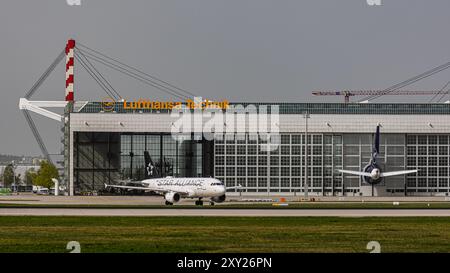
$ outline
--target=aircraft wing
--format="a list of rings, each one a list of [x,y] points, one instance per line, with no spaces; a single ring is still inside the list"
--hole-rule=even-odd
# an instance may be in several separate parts
[[[359,176],[364,176],[371,177],[371,174],[369,173],[357,171],[341,170],[337,170],[342,173],[351,174]]]
[[[417,170],[405,170],[401,171],[385,172],[381,173],[381,175],[379,176],[384,177],[393,176],[407,174],[411,173],[415,173],[419,171]]]
[[[114,185],[109,185],[105,184],[105,188],[111,187],[112,188],[118,188],[127,189],[144,190],[150,191],[153,190],[147,187],[133,186]]]
[[[113,188],[117,188],[135,190],[139,190],[150,191],[155,192],[159,194],[164,194],[168,192],[174,192],[171,190],[162,189],[158,188],[158,189],[147,187],[135,186],[131,186],[113,185],[109,185],[105,184],[105,188],[111,187]],[[175,191],[178,193],[183,196],[189,196],[189,192],[183,191]]]

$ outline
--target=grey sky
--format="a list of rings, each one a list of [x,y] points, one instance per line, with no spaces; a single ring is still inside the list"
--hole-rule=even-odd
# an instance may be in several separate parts
[[[312,97],[311,90],[382,89],[436,66],[449,61],[450,35],[450,0],[383,0],[382,7],[369,7],[364,0],[133,0],[128,1],[110,0],[83,0],[80,7],[69,7],[64,0],[2,0],[0,10],[0,131],[0,153],[38,155],[40,151],[23,116],[17,108],[19,100],[64,47],[67,39],[72,37],[80,42],[199,95],[213,99],[227,99],[231,101],[294,101],[298,102],[341,101],[342,98]],[[98,65],[97,66],[124,98],[132,99],[138,97],[169,99],[153,89]],[[75,98],[80,100],[100,100],[106,95],[78,65],[75,78]],[[63,100],[65,77],[62,63],[32,99]],[[33,115],[51,153],[57,153],[61,150],[59,123]],[[450,72],[446,71],[409,88],[414,89],[439,89],[450,79]],[[408,101],[425,101],[430,98],[416,97]],[[390,101],[400,101],[406,99],[389,97]]]

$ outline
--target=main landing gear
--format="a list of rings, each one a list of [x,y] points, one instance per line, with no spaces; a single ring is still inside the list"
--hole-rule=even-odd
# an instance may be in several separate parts
[[[165,205],[172,205],[174,204],[168,201],[165,201]]]
[[[203,203],[202,198],[198,198],[200,199],[196,201],[195,204],[195,205],[199,206],[203,206]]]

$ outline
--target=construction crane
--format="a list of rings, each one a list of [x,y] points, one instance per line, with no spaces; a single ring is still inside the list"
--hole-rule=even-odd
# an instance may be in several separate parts
[[[344,96],[344,102],[349,104],[351,96],[367,96],[390,95],[408,95],[406,96],[415,95],[422,95],[424,96],[440,94],[442,95],[450,93],[447,91],[438,91],[440,90],[432,91],[418,91],[404,90],[400,90],[393,92],[384,92],[380,90],[346,90],[342,91],[313,91],[312,94],[316,96]]]

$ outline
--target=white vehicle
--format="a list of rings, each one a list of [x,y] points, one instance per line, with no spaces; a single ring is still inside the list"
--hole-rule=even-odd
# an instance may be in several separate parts
[[[40,188],[37,190],[37,194],[40,195],[48,195],[49,193],[49,189],[47,188],[42,188],[44,187]]]
[[[210,198],[210,204],[225,202],[226,196],[226,189],[224,183],[217,179],[213,178],[198,178],[194,177],[190,178],[179,178],[167,177],[163,178],[152,178],[146,179],[140,182],[132,182],[140,186],[110,185],[105,184],[105,188],[109,187],[114,188],[118,188],[132,190],[143,190],[149,192],[154,192],[164,196],[166,205],[172,205],[178,202],[182,198],[198,198],[195,204],[198,205],[203,205],[202,198]],[[147,172],[147,176],[151,177],[154,173],[156,169],[147,151],[144,152]],[[232,188],[240,188],[240,186]]]
[[[355,175],[363,177],[364,181],[370,184],[377,184],[381,182],[384,177],[392,176],[403,175],[411,173],[415,173],[419,170],[404,170],[388,172],[383,172],[377,163],[377,157],[379,153],[380,141],[380,126],[378,125],[376,129],[375,139],[372,152],[372,156],[370,162],[364,167],[363,171],[338,170],[339,172],[349,174]]]

